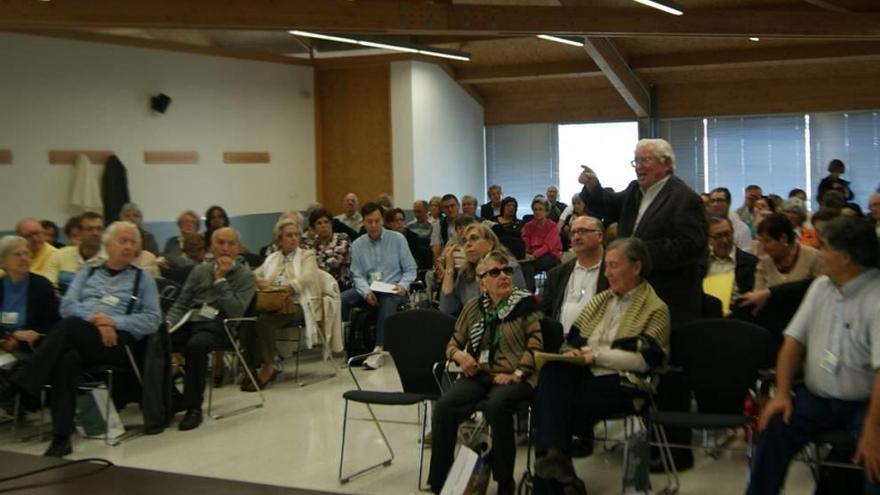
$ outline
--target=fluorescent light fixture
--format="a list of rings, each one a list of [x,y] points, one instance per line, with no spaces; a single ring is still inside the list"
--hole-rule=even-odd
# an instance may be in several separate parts
[[[674,15],[682,15],[684,12],[682,7],[669,0],[633,0],[636,2],[662,11]]]
[[[463,61],[470,61],[469,54],[462,52],[449,51],[430,49],[423,49],[416,45],[409,46],[369,41],[324,34],[295,30],[288,30],[289,34],[299,36],[343,43],[352,44],[368,47],[410,53],[415,53],[424,55]]]
[[[344,43],[355,44],[359,43],[357,40],[353,39],[316,33],[294,30],[288,30],[289,34],[297,36],[307,37],[332,41]]]
[[[418,53],[424,55],[463,61],[470,61],[470,57],[468,56],[435,51],[425,50],[418,50]]]
[[[537,37],[544,40],[556,42],[560,43],[579,47],[583,47],[584,43],[580,41],[576,41],[575,37],[566,38],[549,35],[541,34],[542,35],[537,35]]]
[[[367,41],[360,40],[356,42],[360,45],[375,48],[397,51],[412,53],[418,53],[419,50],[407,47]]]
[[[750,37],[749,40],[753,42],[759,42],[760,40],[760,38],[758,37]]]

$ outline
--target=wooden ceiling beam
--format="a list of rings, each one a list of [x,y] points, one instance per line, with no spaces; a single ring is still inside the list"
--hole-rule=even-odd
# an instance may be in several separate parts
[[[851,13],[852,11],[850,10],[825,0],[803,0],[804,2],[815,6],[825,10],[841,13]]]
[[[844,13],[824,11],[769,11],[753,9],[688,9],[687,15],[675,17],[648,9],[583,7],[471,5],[392,1],[354,2],[343,0],[286,0],[229,0],[219,3],[214,0],[127,0],[90,0],[87,4],[74,0],[55,0],[51,2],[37,2],[30,0],[0,0],[0,28],[58,28],[115,26],[165,28],[263,29],[298,29],[318,31],[345,31],[376,34],[523,35],[542,33],[599,36],[653,36],[745,37],[749,36],[842,39],[880,39],[880,13]]]
[[[627,104],[639,118],[648,117],[650,113],[650,94],[647,87],[629,66],[623,56],[610,39],[599,37],[584,37],[584,48],[613,86],[619,93]]]
[[[638,74],[672,72],[690,70],[719,70],[737,68],[756,68],[769,65],[790,65],[814,63],[818,64],[860,60],[871,61],[880,60],[880,43],[874,42],[859,43],[834,43],[822,45],[725,50],[630,57],[628,61],[630,68]],[[460,83],[477,84],[490,84],[532,80],[598,77],[604,76],[597,66],[589,61],[536,64],[462,67],[456,69],[457,79]]]
[[[544,63],[535,64],[465,67],[456,68],[456,78],[460,83],[469,84],[486,84],[546,79],[576,78],[591,77],[604,77],[602,72],[594,62],[587,60],[572,62]]]

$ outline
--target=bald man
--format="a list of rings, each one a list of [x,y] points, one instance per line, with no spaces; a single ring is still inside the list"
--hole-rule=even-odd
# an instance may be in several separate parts
[[[242,317],[255,295],[256,287],[254,274],[243,259],[239,257],[239,233],[228,226],[214,231],[211,240],[210,256],[194,268],[188,277],[179,297],[166,316],[166,321],[170,329],[190,312],[189,320],[171,334],[173,349],[184,353],[185,359],[184,390],[183,394],[186,413],[178,428],[183,431],[197,428],[202,422],[202,406],[207,368],[207,355],[215,347],[226,345],[227,341],[222,322],[224,318]]]
[[[45,241],[44,231],[40,221],[34,218],[24,218],[19,221],[16,226],[16,231],[18,235],[24,238],[28,241],[28,246],[32,253],[32,259],[30,267],[30,272],[46,277],[45,269],[48,261],[57,250],[54,246]]]
[[[360,208],[358,196],[355,193],[351,192],[344,196],[343,201],[343,213],[334,217],[355,232],[360,232],[363,225],[363,219],[359,210]]]

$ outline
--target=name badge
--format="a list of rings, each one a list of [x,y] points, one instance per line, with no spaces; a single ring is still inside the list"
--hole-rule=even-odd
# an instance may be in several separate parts
[[[370,274],[371,276],[371,281],[375,282],[376,281],[382,281],[383,277],[382,278],[382,273],[378,271],[375,271]]]
[[[839,368],[839,358],[833,353],[827,350],[826,350],[822,359],[820,362],[820,367],[826,371],[834,375],[838,372]]]
[[[216,318],[219,314],[219,310],[205,303],[199,311],[200,316],[208,319],[212,319]]]
[[[2,312],[2,315],[0,315],[0,323],[8,325],[16,325],[19,321],[19,312]]]
[[[480,364],[488,364],[489,362],[489,350],[484,350],[480,352],[479,361]]]
[[[119,304],[120,300],[119,298],[111,294],[108,294],[101,298],[101,303],[105,305],[114,307]]]

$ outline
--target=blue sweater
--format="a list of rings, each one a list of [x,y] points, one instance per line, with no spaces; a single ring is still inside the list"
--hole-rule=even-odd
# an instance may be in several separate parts
[[[60,311],[62,317],[75,317],[88,321],[92,314],[98,311],[105,313],[113,320],[116,330],[129,333],[137,340],[158,330],[161,319],[157,288],[154,280],[147,273],[142,273],[137,294],[131,294],[134,288],[136,273],[141,270],[129,264],[122,272],[113,275],[103,267],[96,268],[86,267],[79,271],[71,284],[62,301]],[[131,314],[126,314],[129,304],[134,296],[134,302]]]

